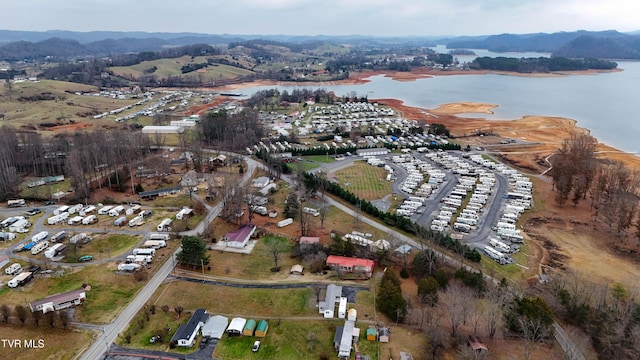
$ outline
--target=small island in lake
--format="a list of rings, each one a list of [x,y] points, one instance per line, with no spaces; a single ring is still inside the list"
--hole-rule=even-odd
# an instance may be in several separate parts
[[[476,53],[474,51],[465,49],[453,49],[448,52],[449,55],[455,55],[453,56],[462,55],[476,55]]]

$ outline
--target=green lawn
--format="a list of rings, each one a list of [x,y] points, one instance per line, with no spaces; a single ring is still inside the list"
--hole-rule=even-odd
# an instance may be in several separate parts
[[[369,165],[363,162],[356,162],[352,165],[335,173],[336,178],[340,183],[341,187],[353,193],[357,196],[363,199],[368,200],[380,199],[387,195],[392,193],[391,182],[386,181],[387,172],[382,168]]]
[[[269,330],[265,338],[245,337],[224,337],[215,349],[214,357],[227,360],[242,359],[253,359],[294,360],[311,358],[302,354],[312,354],[322,357],[332,358],[336,355],[332,345],[332,340],[335,333],[336,326],[340,325],[343,321],[324,321],[319,319],[318,321],[280,321],[269,321]],[[261,340],[260,351],[251,354],[251,348],[254,340]]]
[[[308,160],[321,163],[332,163],[336,161],[332,156],[328,155],[311,155],[302,157],[306,160]]]

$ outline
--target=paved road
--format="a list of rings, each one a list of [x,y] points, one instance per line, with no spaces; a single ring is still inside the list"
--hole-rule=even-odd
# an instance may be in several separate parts
[[[106,325],[102,334],[82,357],[83,360],[89,360],[102,359],[104,354],[108,351],[108,344],[113,343],[121,332],[125,330],[134,317],[144,305],[155,291],[170,273],[175,266],[176,256],[182,248],[178,248],[154,275],[151,279],[128,305],[111,324]],[[205,205],[209,212],[205,219],[194,229],[180,234],[183,235],[196,235],[202,233],[205,226],[218,216],[222,208],[221,204],[214,206]],[[248,169],[244,174],[240,184],[245,185],[253,175],[256,168],[262,165],[257,162],[249,158],[245,158],[248,164]]]

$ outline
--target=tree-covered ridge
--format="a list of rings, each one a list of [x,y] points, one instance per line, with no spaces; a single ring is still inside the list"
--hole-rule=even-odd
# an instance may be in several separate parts
[[[570,71],[596,69],[597,70],[608,70],[617,68],[617,63],[612,61],[597,59],[570,59],[562,57],[519,58],[499,57],[494,58],[490,57],[478,57],[470,64],[470,68],[481,70],[489,70],[508,71],[524,73],[545,73],[557,71]]]

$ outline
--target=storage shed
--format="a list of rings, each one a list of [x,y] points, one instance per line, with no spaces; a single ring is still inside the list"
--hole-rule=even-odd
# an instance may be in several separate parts
[[[368,328],[366,331],[366,340],[371,341],[376,341],[377,339],[377,333],[375,329],[376,328]]]
[[[246,319],[242,318],[233,318],[226,331],[227,331],[228,336],[241,336],[245,325],[246,323]]]
[[[298,264],[296,264],[291,267],[290,274],[299,275],[303,275],[303,269],[302,265]]]
[[[268,322],[265,320],[260,320],[255,330],[255,336],[258,337],[265,337],[268,330]]]
[[[385,343],[389,342],[389,328],[385,327],[381,327],[379,331],[379,342],[381,342]]]
[[[243,333],[241,333],[245,336],[253,336],[257,324],[255,320],[251,319],[247,320],[243,329]]]
[[[351,321],[356,321],[357,315],[357,310],[353,308],[352,308],[348,310],[347,315],[347,319]]]

